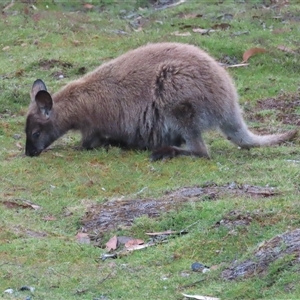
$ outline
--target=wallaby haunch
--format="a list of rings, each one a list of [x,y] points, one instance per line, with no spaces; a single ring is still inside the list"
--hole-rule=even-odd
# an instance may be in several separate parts
[[[39,79],[34,82],[31,93],[31,101],[26,123],[26,155],[37,156],[47,147],[69,130],[79,130],[82,135],[82,147],[88,149],[111,145],[132,149],[148,149],[153,151],[151,156],[152,160],[174,157],[178,155],[190,155],[209,158],[209,154],[201,134],[208,129],[219,128],[228,139],[242,148],[247,148],[277,144],[293,138],[296,134],[296,130],[280,134],[260,136],[249,131],[240,111],[237,92],[229,75],[217,62],[206,53],[195,46],[176,43],[159,43],[144,46],[131,51],[101,66],[77,80],[71,82],[52,96],[47,91],[45,84]],[[182,143],[187,146],[181,148]]]

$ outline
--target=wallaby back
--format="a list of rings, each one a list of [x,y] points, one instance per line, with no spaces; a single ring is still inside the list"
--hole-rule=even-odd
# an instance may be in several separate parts
[[[70,83],[52,96],[48,93],[45,84],[39,79],[32,85],[31,100],[26,123],[26,155],[33,156],[39,155],[44,149],[70,129],[80,130],[82,137],[82,147],[88,149],[110,145],[136,149],[153,149],[152,160],[173,157],[179,155],[193,155],[201,157],[210,157],[201,135],[206,130],[218,128],[234,143],[244,148],[277,144],[294,137],[297,131],[277,135],[259,136],[249,131],[242,117],[238,103],[238,97],[233,82],[225,69],[206,53],[195,46],[176,43],[161,43],[147,45],[131,51],[101,66],[81,78]],[[183,143],[186,148],[180,148]]]

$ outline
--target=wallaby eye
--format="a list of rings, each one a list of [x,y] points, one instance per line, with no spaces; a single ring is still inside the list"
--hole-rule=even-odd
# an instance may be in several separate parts
[[[32,133],[32,137],[35,139],[39,138],[40,135],[40,131],[37,131]]]

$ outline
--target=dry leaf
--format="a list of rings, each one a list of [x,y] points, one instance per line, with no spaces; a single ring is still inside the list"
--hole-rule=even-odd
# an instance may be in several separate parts
[[[275,34],[279,34],[283,33],[290,32],[290,29],[284,28],[280,28],[272,30],[272,33]]]
[[[50,216],[46,216],[42,218],[42,220],[49,221],[56,221],[57,220],[54,216],[48,215]]]
[[[72,42],[75,46],[79,46],[81,43],[81,42],[77,40],[73,40]]]
[[[2,201],[2,202],[6,207],[10,209],[15,208],[29,208],[29,206],[27,205],[21,204],[11,201]]]
[[[204,16],[202,14],[198,14],[193,13],[189,14],[185,14],[181,17],[185,19],[200,18]]]
[[[92,9],[94,6],[94,5],[86,3],[82,5],[84,6],[84,7],[88,9]]]
[[[149,243],[145,244],[139,245],[134,245],[125,249],[128,251],[140,250],[148,247],[153,246],[156,244],[154,243]]]
[[[211,27],[214,29],[218,29],[225,30],[231,27],[231,25],[227,23],[219,23],[221,24],[216,24]]]
[[[267,50],[263,48],[252,48],[244,52],[243,57],[243,61],[244,63],[248,61],[248,59],[254,55],[261,53],[263,53],[267,52]]]
[[[132,239],[125,243],[125,247],[128,248],[130,248],[137,245],[141,245],[144,244],[144,241],[140,239]]]
[[[41,18],[41,14],[39,13],[34,13],[36,14],[32,15],[32,20],[36,22],[39,22]]]
[[[34,204],[31,202],[27,200],[24,200],[20,199],[22,200],[10,201],[3,201],[2,203],[8,208],[30,208],[36,210],[40,209],[41,207],[38,205]]]
[[[90,239],[88,234],[87,233],[79,232],[78,232],[76,236],[76,238],[80,244],[90,244]]]
[[[189,295],[182,293],[183,296],[187,298],[197,299],[202,300],[220,300],[220,298],[211,297],[207,296],[195,295]]]
[[[278,49],[285,52],[294,54],[297,53],[293,50],[283,45],[280,45],[276,48]]]
[[[172,35],[179,36],[189,36],[192,34],[189,32],[185,32],[181,33],[177,31],[174,32],[170,34]]]
[[[8,46],[6,46],[1,49],[4,51],[6,51],[10,49],[10,47]]]
[[[113,236],[106,244],[106,250],[108,251],[115,250],[117,249],[117,245],[118,239],[117,241],[117,236]]]
[[[123,236],[119,236],[117,237],[118,243],[118,245],[125,245],[128,241],[133,240],[135,239],[133,237]]]
[[[21,143],[17,142],[16,145],[16,147],[20,150],[24,149],[23,148],[23,145],[22,147]]]

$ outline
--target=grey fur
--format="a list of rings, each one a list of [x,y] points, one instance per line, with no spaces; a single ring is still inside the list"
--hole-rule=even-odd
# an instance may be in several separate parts
[[[243,148],[247,148],[278,144],[294,137],[298,131],[290,131],[282,134],[261,136],[251,133],[244,121],[238,103],[238,95],[229,74],[209,55],[195,46],[176,43],[160,43],[147,45],[131,51],[101,66],[77,80],[71,82],[51,97],[42,81],[38,80],[33,84],[31,95],[32,100],[28,112],[26,124],[26,155],[37,156],[54,141],[71,129],[78,130],[82,133],[82,147],[88,149],[109,145],[113,145],[134,149],[149,149],[153,151],[152,160],[173,157],[179,155],[192,155],[209,158],[209,154],[201,134],[207,130],[219,128],[230,141]],[[186,144],[186,148],[181,148],[181,144]]]

